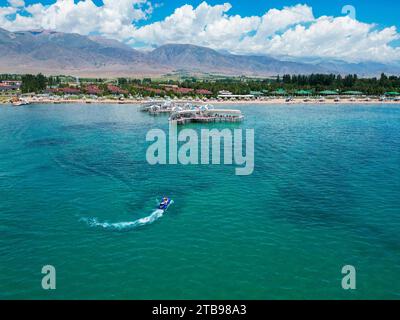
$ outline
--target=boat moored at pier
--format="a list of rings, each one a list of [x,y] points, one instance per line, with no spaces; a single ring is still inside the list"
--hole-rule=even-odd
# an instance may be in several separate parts
[[[171,114],[169,121],[174,122],[179,125],[190,123],[201,123],[224,122],[230,122],[234,123],[243,121],[244,117],[240,110],[216,109],[210,109],[205,107],[203,108],[199,108],[195,110],[188,110],[178,111]]]
[[[171,114],[175,112],[195,110],[206,108],[208,109],[212,106],[204,106],[189,102],[181,103],[169,100],[159,102],[149,102],[141,106],[141,111],[146,112],[152,115]]]
[[[30,103],[26,100],[24,99],[20,99],[20,98],[18,99],[14,99],[11,101],[12,105],[16,107],[25,105],[29,105]]]

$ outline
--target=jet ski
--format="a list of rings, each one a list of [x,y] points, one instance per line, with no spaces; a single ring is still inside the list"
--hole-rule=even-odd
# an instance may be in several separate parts
[[[163,199],[159,206],[159,209],[164,210],[164,211],[168,209],[168,208],[171,203],[171,199],[166,197],[164,198]]]

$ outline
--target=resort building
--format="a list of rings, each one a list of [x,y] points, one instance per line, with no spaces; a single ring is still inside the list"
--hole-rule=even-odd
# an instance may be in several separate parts
[[[100,95],[104,92],[96,85],[88,85],[85,90],[87,94],[92,95]]]
[[[13,80],[4,80],[0,82],[0,86],[12,86],[17,87],[19,88],[22,84],[22,82],[21,81]]]
[[[64,94],[74,95],[82,93],[80,92],[82,91],[78,88],[74,88],[69,87],[65,88],[62,88],[58,89],[58,92],[60,92]]]
[[[232,92],[226,90],[222,90],[218,92],[218,95],[232,95]]]
[[[9,92],[16,91],[20,90],[21,84],[21,82],[19,81],[11,81],[7,80],[5,81],[1,81],[0,84],[0,92],[4,93],[5,92]]]
[[[210,91],[205,89],[198,89],[194,92],[196,92],[196,94],[203,95],[211,95],[214,93]]]
[[[0,92],[13,91],[17,90],[19,89],[13,86],[1,85],[0,86]]]
[[[167,91],[171,91],[177,94],[188,94],[194,92],[194,89],[188,88],[181,88],[177,86],[167,86],[169,87],[165,87],[166,92]]]
[[[108,90],[111,94],[116,95],[123,95],[128,94],[128,91],[120,88],[119,87],[114,85],[108,84],[107,87]]]

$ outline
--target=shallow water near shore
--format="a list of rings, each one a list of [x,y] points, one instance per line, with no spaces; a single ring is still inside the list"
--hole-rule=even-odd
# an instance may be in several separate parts
[[[186,166],[180,165],[150,166],[146,161],[146,133],[153,128],[168,130],[168,116],[151,117],[132,105],[70,105],[31,105],[18,108],[7,106],[0,107],[0,294],[3,299],[331,299],[400,299],[400,106],[392,105],[236,105],[247,117],[242,124],[191,125],[187,128],[255,129],[255,170],[251,176],[235,176],[235,166]],[[357,269],[357,291],[344,291],[341,286],[341,268],[351,264]],[[57,289],[52,291],[41,290],[41,270],[44,265],[54,265],[57,271]],[[157,203],[166,194],[174,200],[166,214],[156,210]]]

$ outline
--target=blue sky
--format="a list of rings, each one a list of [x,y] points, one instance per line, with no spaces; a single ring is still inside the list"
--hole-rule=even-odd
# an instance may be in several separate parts
[[[340,15],[344,5],[353,5],[357,11],[357,18],[368,23],[377,23],[383,26],[389,26],[396,25],[400,30],[400,1],[392,0],[300,0],[296,1],[290,0],[229,0],[224,1],[214,0],[208,0],[208,4],[220,4],[224,2],[230,2],[233,6],[231,13],[243,15],[256,15],[262,13],[272,8],[281,8],[285,6],[289,6],[300,3],[309,5],[314,9],[314,13],[318,16],[325,15]],[[163,5],[156,9],[149,21],[153,21],[160,20],[173,13],[176,8],[186,4],[191,4],[196,6],[202,2],[202,0],[156,0]],[[56,0],[25,0],[25,4],[41,3],[45,5],[52,4]],[[7,6],[7,0],[0,0],[0,6]],[[102,4],[102,0],[93,0],[97,4]]]
[[[149,49],[168,43],[189,43],[240,54],[262,54],[279,57],[284,56],[299,60],[325,57],[353,62],[367,61],[392,62],[400,62],[400,2],[392,0],[236,0],[89,0],[82,1],[72,0],[0,0],[0,27],[13,31],[35,29],[47,29],[63,32],[72,32],[86,35],[97,34],[124,42],[136,48]],[[342,8],[348,4],[355,8],[355,20],[342,13]]]
[[[392,0],[301,0],[297,1],[289,0],[241,0],[221,1],[211,0],[207,3],[214,4],[228,2],[233,4],[232,13],[244,15],[255,15],[263,13],[269,9],[274,8],[281,8],[285,6],[290,6],[296,4],[308,4],[314,9],[314,13],[318,16],[325,15],[340,15],[342,8],[346,5],[353,5],[357,11],[357,18],[363,21],[371,23],[378,23],[385,26],[394,25],[400,26],[400,1]],[[194,1],[180,0],[175,0],[171,1],[164,1],[164,7],[159,9],[154,15],[154,19],[160,19],[167,15],[172,13],[175,8],[186,3],[197,5],[201,3],[201,0]]]

